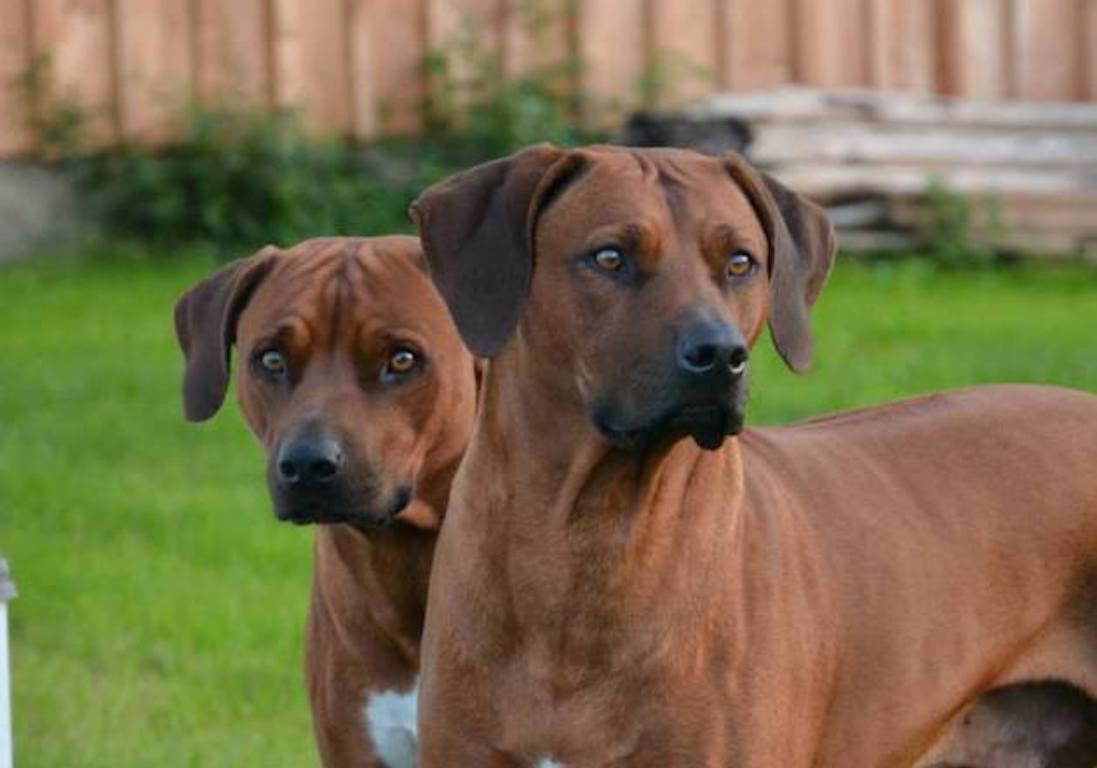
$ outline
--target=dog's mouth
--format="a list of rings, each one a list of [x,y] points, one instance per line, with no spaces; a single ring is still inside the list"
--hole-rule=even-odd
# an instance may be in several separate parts
[[[708,450],[717,450],[727,437],[741,432],[743,425],[742,413],[728,406],[709,406],[687,406],[674,413],[664,426],[664,430],[671,435],[692,437],[699,447]]]
[[[348,522],[361,530],[367,531],[387,527],[396,521],[399,516],[409,505],[413,497],[411,486],[404,485],[397,488],[380,515],[368,515],[358,516]]]
[[[603,437],[614,447],[626,450],[637,450],[645,448],[659,441],[673,442],[685,437],[691,437],[701,449],[714,450],[720,448],[726,437],[740,433],[744,424],[741,410],[727,405],[707,404],[690,404],[672,409],[642,426],[634,428],[619,428],[604,414],[596,414],[593,420]]]
[[[413,498],[412,488],[406,484],[397,488],[383,505],[375,505],[372,501],[357,502],[348,498],[321,497],[286,499],[277,494],[274,499],[275,513],[279,520],[301,526],[315,524],[347,524],[364,531],[371,531],[390,526],[408,506]]]

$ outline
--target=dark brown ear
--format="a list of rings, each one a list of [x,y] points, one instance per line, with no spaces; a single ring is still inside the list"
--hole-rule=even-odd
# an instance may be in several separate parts
[[[751,166],[739,154],[727,153],[725,161],[731,175],[748,196],[762,223],[770,242],[771,311],[769,320],[772,337],[779,353],[793,371],[802,372],[811,365],[814,349],[808,313],[822,289],[833,265],[837,245],[834,231],[823,209]]]
[[[186,359],[183,387],[184,414],[188,421],[203,421],[213,416],[223,403],[228,384],[231,347],[235,340],[238,319],[256,288],[273,266],[278,249],[268,246],[251,257],[234,262],[199,283],[177,301],[174,312],[176,337]]]
[[[551,145],[542,143],[509,157],[479,165],[442,181],[425,190],[409,209],[419,231],[432,276],[468,349],[477,357],[491,357],[498,354],[512,334],[526,305],[533,268],[533,231],[538,213],[552,188],[578,164],[578,158]]]

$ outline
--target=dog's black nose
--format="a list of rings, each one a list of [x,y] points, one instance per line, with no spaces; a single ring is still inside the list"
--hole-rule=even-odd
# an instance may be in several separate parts
[[[744,371],[748,356],[746,345],[739,332],[726,323],[705,322],[689,326],[679,337],[677,348],[677,359],[679,368],[686,373],[697,376],[704,376],[720,370],[726,370],[736,377]]]
[[[293,486],[312,486],[330,483],[338,477],[343,463],[342,451],[336,441],[326,436],[296,438],[286,441],[280,446],[276,462],[278,478],[282,484]]]

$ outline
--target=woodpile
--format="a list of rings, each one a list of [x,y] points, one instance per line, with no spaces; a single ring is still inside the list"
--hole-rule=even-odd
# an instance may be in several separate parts
[[[768,92],[717,95],[672,114],[646,114],[635,117],[621,137],[622,143],[646,145],[669,144],[690,146],[709,152],[735,148],[791,186],[829,206],[845,248],[852,250],[904,249],[918,246],[931,236],[941,198],[965,201],[971,215],[971,236],[1002,250],[1053,256],[1097,256],[1097,105],[1076,103],[973,102],[918,94],[871,91],[829,92],[792,88]]]

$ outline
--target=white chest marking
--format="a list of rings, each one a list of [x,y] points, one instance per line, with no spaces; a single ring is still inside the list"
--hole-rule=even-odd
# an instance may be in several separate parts
[[[363,714],[365,727],[379,758],[390,768],[415,768],[417,747],[417,715],[418,683],[406,692],[387,691],[374,693],[369,696]]]
[[[367,701],[363,714],[364,725],[378,756],[389,768],[415,768],[417,748],[417,717],[418,683],[406,692],[385,691],[372,694]],[[539,758],[535,768],[567,768],[562,764],[549,758]]]

